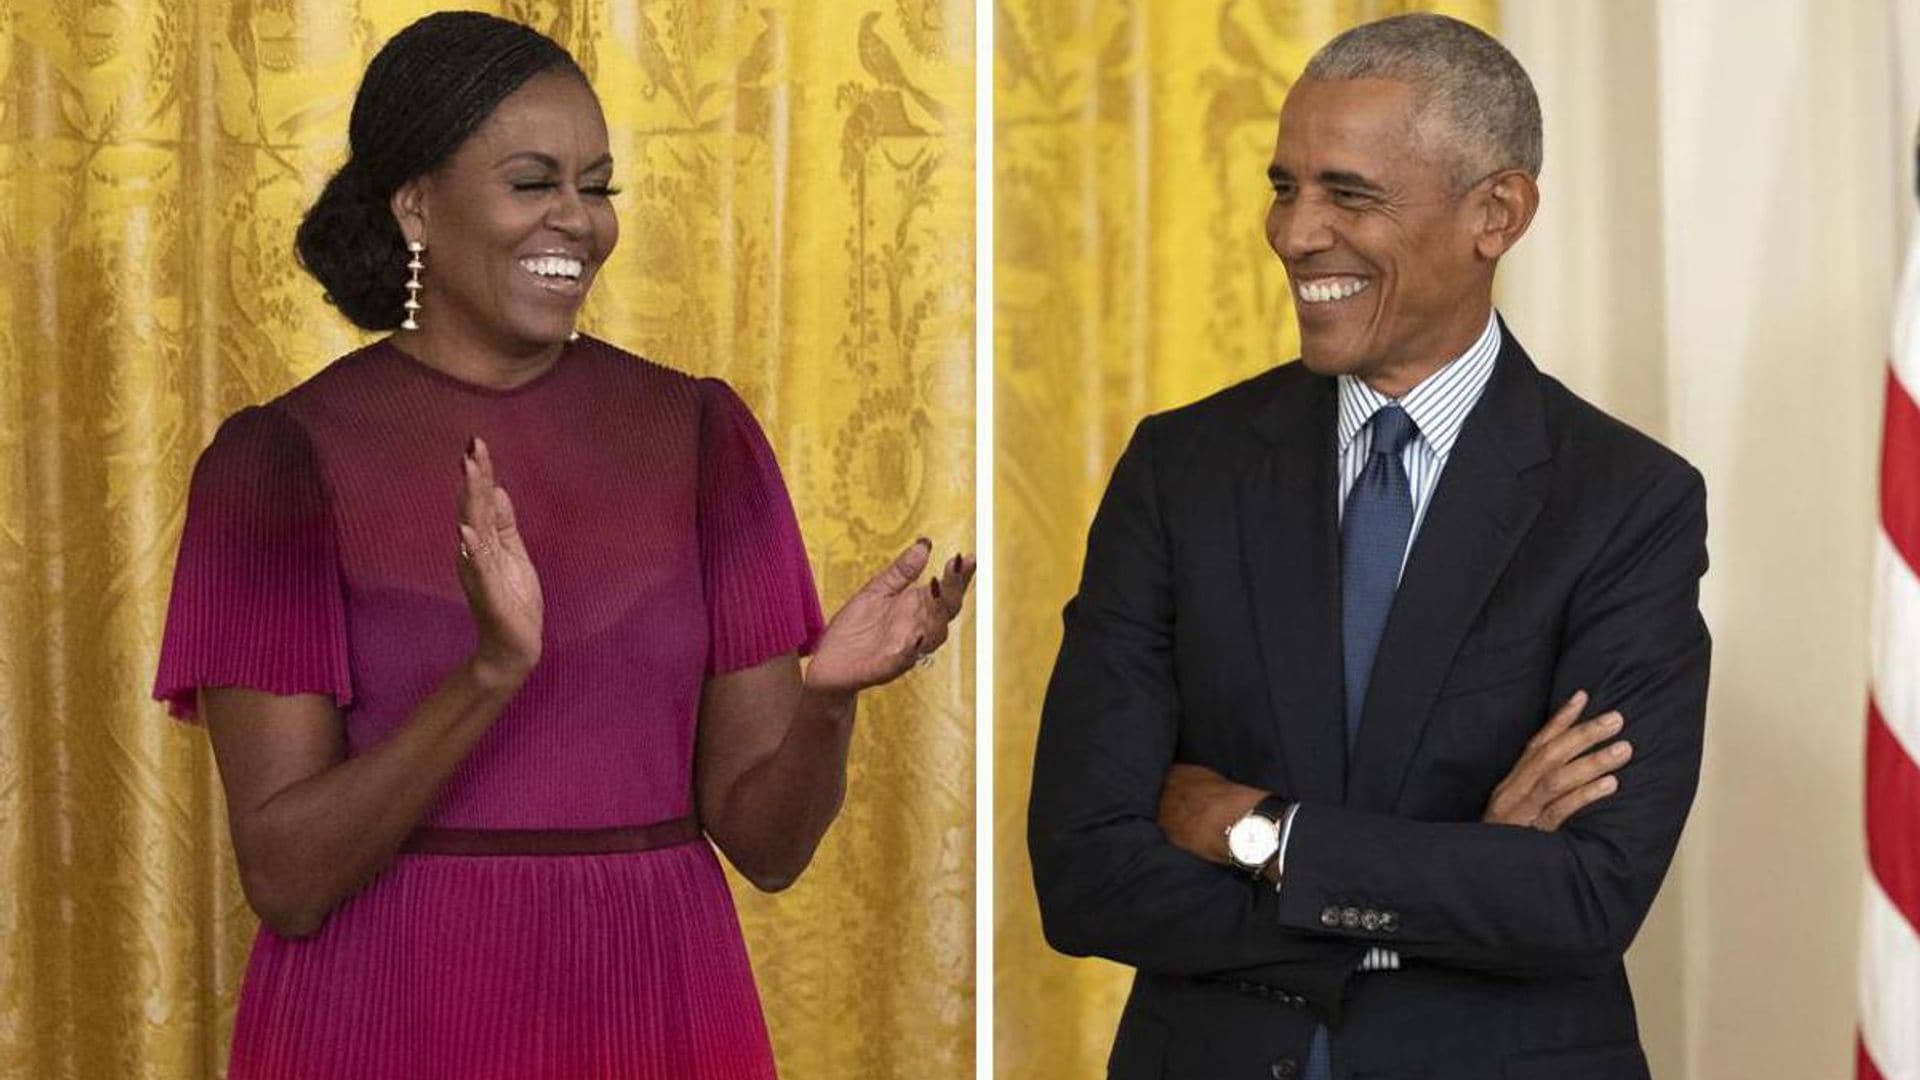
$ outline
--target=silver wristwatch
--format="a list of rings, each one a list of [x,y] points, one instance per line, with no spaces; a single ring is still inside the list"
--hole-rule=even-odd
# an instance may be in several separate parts
[[[1254,809],[1233,823],[1225,832],[1227,855],[1233,864],[1257,877],[1278,853],[1282,820],[1288,805],[1287,801],[1277,796],[1269,796],[1256,805]]]

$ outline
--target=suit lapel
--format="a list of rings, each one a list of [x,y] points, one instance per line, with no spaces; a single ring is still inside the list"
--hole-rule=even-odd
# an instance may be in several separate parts
[[[1335,394],[1333,380],[1308,375],[1304,384],[1283,388],[1254,422],[1266,450],[1243,474],[1238,491],[1242,554],[1259,646],[1286,765],[1287,795],[1304,801],[1337,804],[1343,801],[1346,757],[1341,688],[1334,438]]]
[[[1347,806],[1390,813],[1395,807],[1436,696],[1460,644],[1540,509],[1550,470],[1536,467],[1550,460],[1537,371],[1503,325],[1503,346],[1488,386],[1461,431],[1417,535],[1377,652],[1349,771]]]

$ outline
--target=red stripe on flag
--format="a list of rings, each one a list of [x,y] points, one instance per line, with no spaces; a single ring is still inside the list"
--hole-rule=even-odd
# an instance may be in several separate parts
[[[1872,1060],[1862,1040],[1856,1036],[1856,1080],[1885,1080]]]
[[[1881,517],[1884,531],[1911,571],[1920,575],[1920,408],[1890,368],[1887,379],[1880,485]]]
[[[1865,784],[1869,864],[1883,891],[1911,928],[1920,933],[1920,843],[1916,843],[1916,833],[1920,831],[1920,766],[1912,760],[1884,722],[1876,702],[1869,700]]]

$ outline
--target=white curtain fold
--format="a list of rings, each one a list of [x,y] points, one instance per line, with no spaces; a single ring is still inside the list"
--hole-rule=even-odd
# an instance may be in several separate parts
[[[1703,781],[1677,862],[1629,960],[1654,1075],[1665,1080],[1849,1077],[1853,1071],[1856,944],[1862,866],[1861,767],[1880,408],[1897,261],[1913,211],[1913,140],[1920,99],[1920,5],[1911,0],[1511,0],[1502,7],[1502,34],[1536,78],[1545,111],[1547,152],[1541,217],[1502,272],[1501,306],[1538,361],[1588,399],[1671,445],[1706,475],[1712,566],[1702,600],[1716,643]]]

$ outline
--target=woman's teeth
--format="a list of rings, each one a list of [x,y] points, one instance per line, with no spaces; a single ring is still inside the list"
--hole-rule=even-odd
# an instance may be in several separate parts
[[[582,261],[568,257],[553,256],[521,258],[518,263],[531,273],[541,276],[566,278],[570,280],[578,280],[583,271]]]
[[[1340,278],[1303,282],[1297,285],[1296,294],[1302,302],[1312,304],[1343,300],[1364,291],[1370,284],[1367,279],[1355,278]]]

